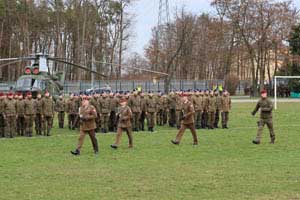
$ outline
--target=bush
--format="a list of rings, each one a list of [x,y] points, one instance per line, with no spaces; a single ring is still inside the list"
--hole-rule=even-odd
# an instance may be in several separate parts
[[[227,77],[226,75],[225,82],[225,87],[227,90],[231,95],[235,95],[236,93],[237,88],[239,84],[239,77],[235,75],[228,75]]]

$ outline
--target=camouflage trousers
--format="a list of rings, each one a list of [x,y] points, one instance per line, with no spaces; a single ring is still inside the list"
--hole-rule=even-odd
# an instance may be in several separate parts
[[[117,132],[116,139],[114,144],[117,146],[119,146],[119,145],[121,141],[122,133],[124,130],[127,134],[129,143],[129,148],[133,147],[133,142],[132,131],[131,127],[127,128],[122,128],[118,127]]]
[[[15,137],[16,133],[16,116],[14,115],[8,115],[7,117],[6,115],[5,122],[5,137],[10,138],[11,138]]]
[[[200,129],[201,127],[202,113],[204,113],[200,110],[196,111],[195,112],[195,116],[194,114],[195,120],[195,125],[196,129]]]
[[[109,119],[109,131],[115,132],[117,129],[116,117],[116,113],[115,111],[111,111]]]
[[[37,135],[42,135],[42,132],[43,128],[42,130],[43,126],[42,128],[43,124],[43,119],[41,114],[36,114],[35,119],[35,130]]]
[[[43,131],[45,136],[50,136],[51,128],[52,130],[53,121],[53,117],[51,116],[44,116],[43,125]]]
[[[18,136],[24,136],[25,132],[25,127],[26,129],[25,123],[25,119],[24,115],[18,115],[17,120],[17,132]]]
[[[164,123],[164,114],[163,110],[160,109],[157,113],[157,125],[162,126]]]
[[[25,128],[26,126],[25,131],[26,136],[31,137],[33,132],[33,127],[34,115],[25,115]]]
[[[58,112],[57,114],[59,126],[59,128],[64,128],[64,124],[65,112]]]
[[[207,111],[203,111],[202,115],[201,124],[202,129],[203,128],[207,128],[208,124],[208,112]]]
[[[132,115],[132,125],[133,131],[138,131],[139,130],[139,126],[140,112],[133,112]]]
[[[210,128],[214,128],[215,118],[215,112],[208,112],[208,127]]]
[[[194,144],[198,144],[198,140],[197,135],[195,128],[195,124],[193,123],[191,124],[181,124],[181,126],[178,133],[176,137],[176,140],[175,141],[180,143],[181,140],[184,134],[186,129],[190,129],[193,137],[193,142]]]
[[[272,141],[275,141],[275,135],[273,127],[273,123],[272,118],[268,118],[270,119],[261,119],[257,122],[258,124],[258,129],[256,139],[256,141],[260,141],[261,140],[263,131],[264,125],[268,125],[267,126],[269,130],[270,137]]]
[[[222,115],[222,124],[223,128],[225,125],[226,127],[229,119],[229,112],[222,112],[221,117]]]
[[[139,130],[144,131],[145,122],[146,116],[145,111],[142,111],[139,119]]]
[[[220,116],[220,111],[217,109],[215,113],[215,117],[214,126],[215,128],[219,128],[218,127]]]
[[[102,113],[101,116],[101,127],[103,130],[103,132],[105,132],[109,131],[109,119],[110,117],[109,113]]]
[[[68,114],[68,123],[69,129],[73,129],[74,130],[77,126],[78,128],[78,122],[77,124],[78,119],[77,121],[78,116],[77,118],[78,115],[76,114]]]
[[[5,120],[2,113],[1,115],[0,113],[0,138],[3,137],[5,137]]]
[[[153,112],[149,113],[148,111],[147,116],[147,122],[148,128],[153,128],[155,123],[155,113]]]
[[[169,112],[169,126],[174,127],[176,124],[176,110],[174,109],[170,109]]]

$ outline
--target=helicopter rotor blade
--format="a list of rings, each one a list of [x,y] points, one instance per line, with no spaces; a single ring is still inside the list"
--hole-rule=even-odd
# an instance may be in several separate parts
[[[157,74],[159,74],[165,76],[169,76],[169,74],[162,72],[152,70],[141,68],[124,65],[121,65],[122,68],[132,69],[139,70],[152,73]],[[93,62],[101,64],[113,65],[114,66],[120,67],[120,65],[116,63],[109,63],[98,61],[90,61]]]
[[[0,59],[0,63],[2,61],[18,61],[16,60],[20,61],[27,60],[32,60],[35,58],[31,57],[21,57],[17,58],[6,58]]]
[[[96,71],[91,70],[86,68],[85,66],[77,64],[75,64],[71,62],[65,61],[60,59],[52,58],[49,57],[48,59],[53,61],[62,63],[74,66],[75,67],[82,69],[89,72],[94,73],[98,75],[103,77],[107,77],[106,75],[99,73]]]
[[[0,64],[0,69],[3,67],[17,63],[25,61],[23,60],[15,60],[1,65]]]

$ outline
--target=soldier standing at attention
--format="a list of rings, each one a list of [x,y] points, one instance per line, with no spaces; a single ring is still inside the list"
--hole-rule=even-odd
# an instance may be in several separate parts
[[[80,118],[80,135],[77,147],[75,151],[71,151],[71,154],[76,155],[80,155],[81,148],[83,144],[86,133],[87,135],[88,133],[91,140],[93,146],[94,152],[96,155],[99,152],[97,139],[95,135],[96,123],[95,118],[96,120],[97,116],[96,108],[90,104],[87,98],[83,98],[82,103],[82,104],[79,110],[80,110],[79,116]]]
[[[171,127],[175,127],[176,121],[176,96],[174,92],[170,92],[168,98],[167,97],[167,102],[169,113],[169,126]]]
[[[163,103],[164,99],[162,97],[161,93],[158,94],[157,105],[157,125],[162,126],[163,124],[163,119],[164,109],[163,111],[164,107],[164,101]]]
[[[25,101],[23,100],[23,96],[21,92],[19,95],[18,93],[18,100],[16,102],[17,121],[17,132],[18,136],[24,136],[25,126]]]
[[[114,93],[111,92],[109,95],[110,103],[110,110],[109,127],[109,131],[114,132],[116,132],[117,128],[116,123],[116,114],[118,105],[118,101],[114,94]]]
[[[69,99],[67,103],[67,107],[68,119],[68,123],[69,129],[73,129],[74,131],[75,127],[75,121],[77,114],[78,111],[75,109],[77,109],[76,102],[74,96],[74,94],[71,94]]]
[[[209,92],[207,89],[205,92],[200,95],[203,95],[203,106],[202,121],[202,127],[203,129],[208,128],[208,112],[209,96]]]
[[[5,96],[1,91],[0,96],[0,138],[1,138],[5,137],[5,127],[4,112],[4,106],[5,100]]]
[[[102,96],[102,99],[100,99],[99,103],[101,118],[101,132],[103,133],[107,133],[109,130],[109,119],[111,110],[110,109],[110,99],[106,93],[104,92]]]
[[[34,106],[34,99],[33,101],[31,92],[28,92],[26,97],[24,106],[25,118],[26,134],[28,137],[32,137],[33,129],[33,123],[35,115]]]
[[[131,120],[132,116],[132,112],[129,106],[127,106],[127,100],[124,98],[120,100],[120,106],[117,115],[119,119],[118,123],[118,127],[117,132],[115,143],[111,145],[111,148],[116,149],[117,149],[120,143],[123,131],[126,131],[128,138],[129,142],[129,146],[127,147],[132,148],[133,146],[132,127]]]
[[[40,93],[38,95],[37,93],[37,98],[34,102],[35,116],[35,125],[36,135],[40,136],[41,134],[42,136],[43,121],[44,119],[42,117],[42,97]]]
[[[129,99],[128,104],[132,111],[133,115],[132,119],[133,121],[132,127],[133,125],[133,131],[139,131],[139,122],[141,111],[141,101],[137,91],[135,91],[131,97]]]
[[[4,107],[4,117],[6,124],[5,124],[6,126],[5,137],[9,138],[13,138],[15,136],[16,130],[16,103],[14,99],[13,98],[14,96],[12,92],[11,92],[7,94],[8,98],[9,99],[5,100]]]
[[[265,90],[261,91],[261,98],[258,102],[254,110],[251,114],[254,116],[259,109],[260,109],[260,119],[258,122],[258,127],[257,136],[255,140],[253,140],[253,143],[256,144],[260,144],[264,125],[266,124],[269,130],[270,134],[271,142],[269,143],[274,144],[275,142],[275,134],[273,128],[272,112],[273,108],[273,103],[267,97],[267,92],[268,91]]]
[[[141,113],[139,121],[139,130],[143,131],[145,130],[144,128],[145,124],[146,112],[146,101],[145,94],[143,93],[140,94],[141,106]]]
[[[176,94],[176,123],[177,129],[180,129],[181,125],[181,119],[183,115],[182,111],[183,107],[183,105],[181,104],[183,104],[181,95],[178,91]]]
[[[214,92],[212,91],[211,90],[210,95],[208,99],[208,111],[207,109],[208,113],[208,129],[214,129],[215,116],[216,108],[216,99],[214,95]]]
[[[179,131],[177,135],[175,140],[171,140],[172,143],[176,145],[179,145],[181,140],[184,133],[187,128],[190,129],[193,137],[193,145],[198,145],[198,141],[195,127],[194,120],[194,115],[195,111],[193,105],[188,99],[188,95],[184,93],[183,98],[183,116],[181,122],[181,126]]]
[[[222,98],[221,93],[220,95],[218,91],[214,91],[216,92],[213,94],[215,94],[216,102],[216,106],[215,117],[214,128],[218,128],[220,114],[221,104],[221,100]]]
[[[42,109],[42,113],[44,120],[43,130],[44,132],[44,136],[50,136],[50,132],[52,127],[54,114],[54,102],[50,95],[48,91],[45,92],[45,97],[43,98]]]
[[[58,100],[56,102],[55,106],[55,110],[57,113],[58,120],[59,126],[59,128],[64,128],[64,122],[66,106],[65,99],[64,101],[63,95],[60,95]]]
[[[223,93],[223,95],[221,101],[221,112],[222,122],[222,126],[223,130],[225,127],[227,130],[228,126],[229,114],[229,112],[231,109],[231,98],[229,97],[229,93],[225,90]]]
[[[157,109],[156,105],[156,101],[154,97],[153,98],[153,94],[151,91],[149,94],[149,97],[146,101],[146,113],[147,119],[148,131],[152,132],[155,130],[153,130],[155,122],[155,113]]]
[[[200,91],[196,91],[195,97],[194,95],[192,98],[192,102],[194,106],[195,112],[195,125],[196,129],[200,129],[201,127],[201,122],[203,110],[203,99],[200,94]]]

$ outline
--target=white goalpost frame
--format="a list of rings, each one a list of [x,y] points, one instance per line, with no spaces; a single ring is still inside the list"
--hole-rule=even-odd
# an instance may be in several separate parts
[[[294,79],[292,78],[300,79],[300,76],[275,76],[274,79],[274,98],[275,110],[277,110],[277,79]]]

